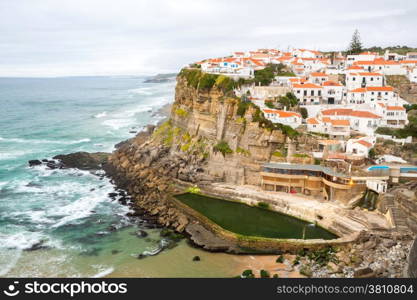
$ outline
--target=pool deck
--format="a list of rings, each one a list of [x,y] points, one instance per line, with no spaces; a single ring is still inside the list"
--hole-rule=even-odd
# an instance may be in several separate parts
[[[237,200],[250,205],[255,205],[260,202],[265,202],[269,204],[273,210],[299,218],[312,223],[316,223],[338,235],[343,239],[352,239],[362,231],[386,231],[392,229],[392,225],[386,216],[376,211],[371,212],[357,209],[353,210],[345,207],[341,204],[337,202],[331,202],[323,200],[319,200],[312,197],[298,194],[290,194],[282,192],[271,192],[263,190],[260,187],[248,185],[236,185],[221,183],[216,183],[211,185],[207,190],[210,194],[232,199]]]

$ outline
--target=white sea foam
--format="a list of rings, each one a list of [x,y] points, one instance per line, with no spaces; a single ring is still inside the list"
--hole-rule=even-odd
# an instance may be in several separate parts
[[[94,118],[102,118],[106,116],[107,116],[107,112],[104,111],[104,112],[99,113],[95,115],[94,114]]]
[[[70,145],[84,143],[89,142],[92,140],[89,138],[85,138],[77,140],[69,141],[45,140],[47,139],[34,139],[14,138],[4,138],[0,137],[0,142],[6,142],[32,144],[55,144]]]
[[[114,268],[112,267],[104,268],[106,267],[98,266],[99,269],[99,272],[91,277],[94,278],[102,278],[110,274],[114,271]],[[97,266],[93,266],[96,267],[98,267]]]
[[[143,87],[141,88],[131,89],[127,91],[129,92],[141,95],[145,95],[146,96],[151,95],[156,91],[150,87]]]
[[[133,123],[132,120],[126,119],[110,119],[105,121],[101,123],[115,130],[120,130],[118,129],[129,127]]]
[[[17,150],[19,151],[5,152],[0,152],[0,160],[6,160],[15,159],[19,157],[24,156],[24,155],[32,153],[32,151],[30,150],[22,151],[24,150]]]
[[[13,234],[8,234],[0,233],[0,239],[2,242],[0,246],[1,248],[10,249],[25,249],[29,248],[33,245],[43,240],[46,240],[46,236],[38,232],[21,231]]]

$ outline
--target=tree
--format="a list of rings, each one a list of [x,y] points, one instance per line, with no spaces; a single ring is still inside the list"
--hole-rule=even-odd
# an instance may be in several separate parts
[[[362,43],[360,38],[360,34],[358,30],[356,29],[353,34],[352,38],[348,51],[349,54],[359,54],[361,51],[362,53]]]

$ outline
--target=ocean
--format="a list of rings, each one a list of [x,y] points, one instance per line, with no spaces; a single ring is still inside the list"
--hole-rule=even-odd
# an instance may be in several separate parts
[[[110,152],[118,142],[134,136],[148,124],[155,124],[164,117],[157,112],[160,108],[173,101],[175,83],[143,83],[144,77],[67,77],[63,78],[0,78],[0,277],[225,277],[236,276],[242,263],[239,256],[217,253],[209,253],[191,246],[183,239],[175,248],[164,250],[156,255],[138,259],[139,253],[156,253],[162,240],[159,229],[146,229],[127,216],[129,208],[109,198],[108,194],[116,188],[106,179],[78,169],[54,170],[41,166],[30,168],[27,162],[32,159],[49,159],[58,154],[65,154],[78,151],[101,152]],[[149,234],[146,238],[137,237],[136,232],[142,228]],[[199,262],[191,262],[195,254],[203,259]]]

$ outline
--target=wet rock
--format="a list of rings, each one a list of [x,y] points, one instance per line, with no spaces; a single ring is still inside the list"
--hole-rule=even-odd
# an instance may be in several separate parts
[[[58,155],[52,158],[61,161],[63,168],[77,168],[81,170],[97,170],[102,168],[102,165],[106,163],[109,155],[109,153],[99,152],[95,153],[79,152],[75,152],[77,153],[73,153],[65,155]]]
[[[40,241],[27,248],[23,250],[26,251],[38,251],[36,250],[46,249],[50,247],[44,245],[45,241]]]
[[[112,193],[108,193],[108,196],[113,199],[117,199],[116,198],[118,195],[118,193],[114,192],[110,192]]]
[[[140,230],[136,232],[136,236],[139,237],[147,237],[148,235],[148,233],[143,230]]]
[[[30,160],[28,161],[29,167],[37,166],[38,165],[42,165],[42,162],[39,160]]]

